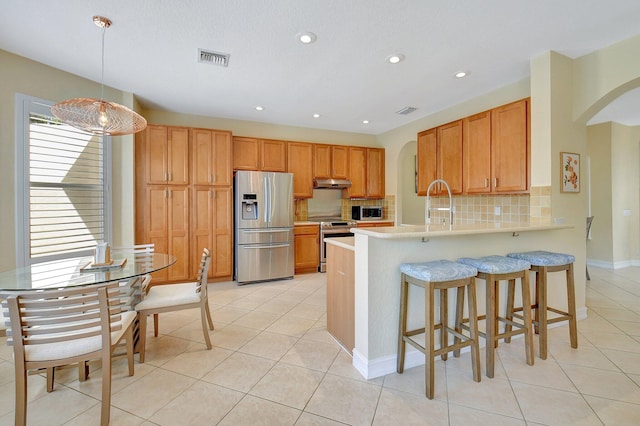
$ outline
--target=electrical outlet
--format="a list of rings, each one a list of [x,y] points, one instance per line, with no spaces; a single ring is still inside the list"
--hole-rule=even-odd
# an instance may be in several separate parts
[[[626,216],[631,216],[632,212],[631,214],[631,210],[627,209],[626,209],[624,210],[623,211],[623,215]]]
[[[494,215],[496,216],[500,216],[501,214],[501,207],[499,206],[495,206],[494,209]]]

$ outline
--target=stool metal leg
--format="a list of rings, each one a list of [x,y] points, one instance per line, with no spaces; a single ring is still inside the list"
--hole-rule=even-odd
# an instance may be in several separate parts
[[[495,350],[495,346],[496,308],[495,299],[496,301],[496,294],[495,281],[492,275],[488,274],[485,278],[487,295],[486,296],[486,373],[487,377],[494,378]]]
[[[468,297],[469,325],[470,325],[470,338],[475,342],[470,347],[471,353],[473,377],[474,381],[480,382],[481,378],[480,358],[479,351],[479,338],[477,321],[476,296],[475,278],[471,277],[467,287]],[[458,306],[457,315],[460,314],[460,322],[462,319],[462,310],[463,306]],[[464,288],[459,288],[460,293],[464,294]],[[455,324],[459,324],[457,320]]]
[[[407,312],[408,290],[408,285],[405,274],[401,274],[401,286],[399,322],[398,342],[397,361],[397,372],[402,373],[404,369],[404,363],[406,344],[405,339],[405,335],[407,324]]]
[[[434,341],[434,287],[433,283],[429,283],[425,289],[425,348],[426,356],[425,375],[426,395],[428,399],[433,399],[434,395],[434,351],[435,353]]]
[[[574,281],[573,262],[568,267],[566,274],[568,299],[568,312],[570,316],[569,321],[570,339],[572,348],[578,348],[577,323],[576,311],[575,296],[575,286]]]
[[[547,284],[548,268],[544,266],[539,266],[536,276],[536,286],[537,288],[536,295],[540,297],[537,301],[537,305],[535,317],[537,323],[536,328],[539,335],[539,355],[541,359],[547,359],[547,326],[548,328],[547,319],[547,297],[548,293],[547,288]]]
[[[454,328],[457,333],[462,333],[462,325],[464,317],[463,313],[464,299],[464,287],[458,287],[456,293],[456,307],[455,326]],[[460,357],[460,349],[456,349],[454,352],[454,357]],[[457,344],[462,340],[456,336],[454,339],[454,344]],[[469,279],[475,283],[475,279],[473,277]],[[470,322],[472,317],[470,312],[469,316]],[[474,283],[474,289],[475,285]]]
[[[533,336],[532,323],[531,308],[530,293],[529,274],[527,270],[521,279],[522,285],[522,295],[523,307],[524,327],[525,331],[524,333],[527,364],[532,366],[534,363],[534,353]]]
[[[441,348],[448,346],[448,335],[447,331],[448,319],[448,291],[446,288],[442,288],[439,290],[440,296],[440,322],[441,326],[440,331]],[[441,359],[445,361],[448,359],[448,352],[441,353]]]

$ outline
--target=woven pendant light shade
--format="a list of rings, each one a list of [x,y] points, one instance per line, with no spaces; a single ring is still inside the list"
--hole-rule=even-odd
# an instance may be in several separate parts
[[[145,129],[147,125],[146,120],[141,116],[127,107],[114,102],[109,102],[102,99],[86,98],[74,98],[57,103],[51,107],[51,111],[54,116],[65,123],[81,130],[100,135],[118,135],[133,134]],[[94,16],[93,21],[95,25],[102,29],[102,94],[104,90],[104,37],[106,29],[110,27],[112,23],[110,19],[100,16]]]
[[[126,107],[117,103],[91,98],[73,98],[58,103],[52,106],[51,110],[54,116],[66,123],[76,128],[99,135],[110,135],[115,136],[136,133],[146,128],[147,122],[143,117]]]

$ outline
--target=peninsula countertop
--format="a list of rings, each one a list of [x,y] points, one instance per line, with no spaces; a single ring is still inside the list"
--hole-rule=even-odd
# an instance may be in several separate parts
[[[525,224],[519,223],[479,223],[477,224],[455,224],[451,226],[439,224],[421,225],[406,225],[386,227],[364,228],[352,228],[350,231],[357,235],[361,234],[376,238],[389,239],[406,239],[457,236],[480,234],[511,233],[516,233],[532,231],[555,230],[574,228],[574,225],[570,224],[538,223]]]

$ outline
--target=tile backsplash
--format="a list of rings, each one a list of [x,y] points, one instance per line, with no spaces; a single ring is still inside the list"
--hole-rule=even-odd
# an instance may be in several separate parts
[[[530,194],[514,195],[471,195],[453,196],[453,203],[455,211],[454,222],[462,224],[495,222],[526,223],[542,223],[551,221],[551,186],[531,187]],[[380,204],[383,208],[383,220],[394,220],[396,212],[396,195],[388,195],[384,199],[376,200],[360,200],[342,199],[341,212],[343,219],[350,219],[351,206],[358,205],[376,206]],[[295,200],[295,220],[300,222],[308,219],[308,206],[307,199]],[[448,197],[431,197],[431,207],[448,207]],[[432,211],[432,221],[438,222],[446,218],[448,221],[448,211]]]

